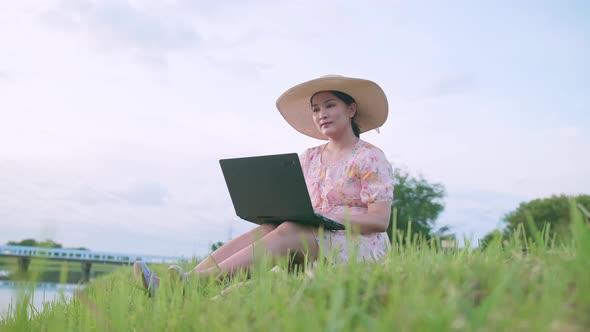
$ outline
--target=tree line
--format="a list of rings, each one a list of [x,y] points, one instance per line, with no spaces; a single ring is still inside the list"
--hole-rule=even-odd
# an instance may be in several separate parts
[[[571,238],[570,224],[574,213],[580,214],[590,226],[590,195],[583,194],[577,195],[569,195],[561,194],[520,203],[516,209],[506,214],[502,219],[504,227],[493,231],[489,233],[480,240],[480,246],[485,248],[495,238],[500,238],[506,240],[518,232],[522,232],[522,236],[535,240],[535,234],[542,234],[548,239],[555,244],[567,241]]]
[[[32,238],[28,238],[20,241],[10,241],[5,244],[9,245],[24,246],[38,247],[54,249],[63,249],[84,250],[88,251],[89,249],[83,247],[73,248],[63,248],[63,245],[50,239],[47,239],[42,241],[38,241]]]

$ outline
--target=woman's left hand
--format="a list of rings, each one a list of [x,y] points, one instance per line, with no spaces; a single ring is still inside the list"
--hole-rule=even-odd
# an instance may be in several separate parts
[[[330,219],[340,223],[346,226],[350,226],[354,232],[358,232],[362,234],[381,232],[385,232],[387,229],[390,221],[391,211],[391,202],[376,202],[369,205],[367,213],[358,215],[346,214],[320,213],[322,215]]]

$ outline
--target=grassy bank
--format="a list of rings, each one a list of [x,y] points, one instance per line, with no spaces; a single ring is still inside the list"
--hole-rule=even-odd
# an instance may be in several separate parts
[[[7,277],[0,277],[0,280],[33,280],[45,282],[58,282],[77,283],[81,278],[81,262],[75,262],[62,261],[54,260],[50,260],[42,258],[33,258],[26,274],[19,273],[17,258],[11,257],[0,257],[0,270],[8,271],[11,275]],[[91,269],[90,278],[92,279],[111,272],[121,266],[102,263],[93,263]]]
[[[401,330],[424,331],[581,331],[590,329],[590,230],[578,217],[572,225],[574,237],[568,244],[553,247],[544,243],[539,234],[534,242],[521,236],[501,245],[499,238],[484,251],[464,249],[445,253],[427,243],[395,247],[384,263],[353,263],[341,266],[318,265],[307,273],[268,272],[269,266],[260,265],[253,272],[250,282],[237,288],[237,279],[228,284],[219,284],[211,280],[192,280],[183,297],[180,287],[173,287],[164,274],[162,287],[155,298],[150,298],[133,282],[131,268],[122,268],[91,283],[69,303],[53,303],[37,314],[27,313],[27,296],[24,292],[17,307],[0,324],[1,331],[225,331],[229,330],[284,331],[392,331]],[[161,275],[166,266],[155,266]],[[220,296],[221,291],[229,286],[234,287]]]

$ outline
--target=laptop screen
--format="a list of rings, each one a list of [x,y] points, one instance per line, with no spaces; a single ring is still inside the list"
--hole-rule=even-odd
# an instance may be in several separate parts
[[[283,221],[292,218],[302,219],[315,217],[302,171],[298,155],[294,153],[286,154],[230,159],[221,159],[220,163],[231,198],[237,215],[241,218],[252,221]]]

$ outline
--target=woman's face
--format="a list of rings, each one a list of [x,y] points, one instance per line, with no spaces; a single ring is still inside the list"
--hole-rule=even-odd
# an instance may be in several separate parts
[[[316,127],[321,133],[328,137],[336,137],[348,131],[352,131],[351,121],[356,111],[356,104],[347,105],[330,92],[324,91],[314,95],[311,102],[313,120]]]

